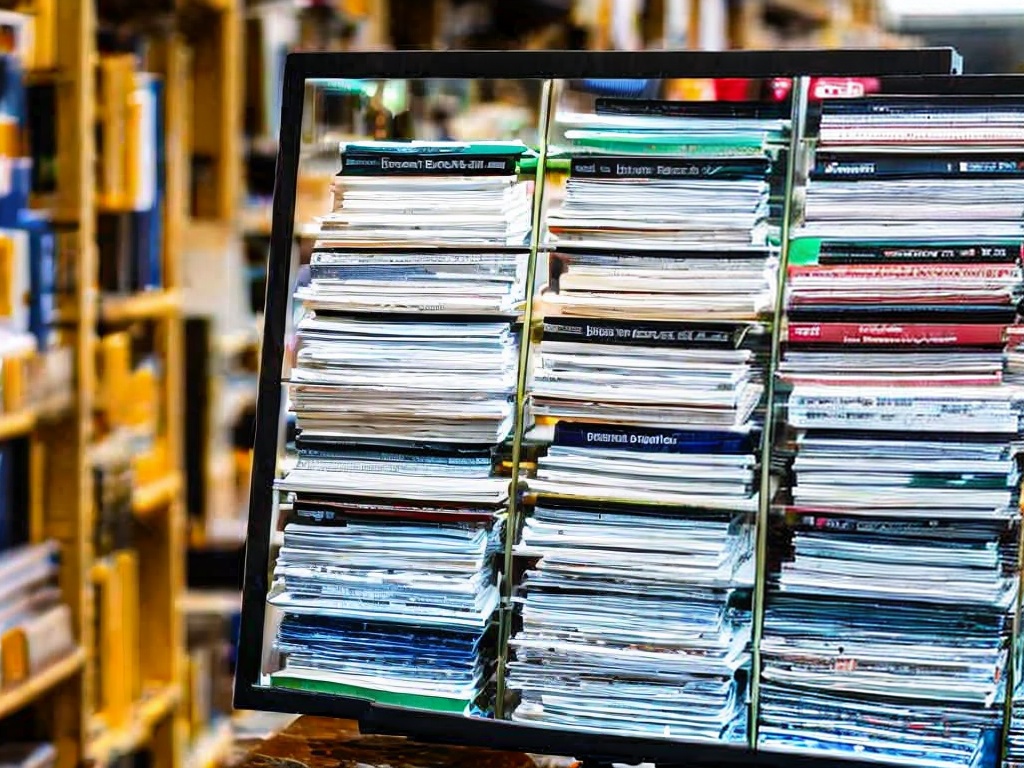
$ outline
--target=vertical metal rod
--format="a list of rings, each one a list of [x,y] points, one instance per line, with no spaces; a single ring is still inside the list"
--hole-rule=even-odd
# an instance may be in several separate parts
[[[499,615],[498,665],[495,708],[497,718],[504,718],[505,686],[512,618],[512,588],[513,548],[517,537],[520,518],[519,509],[519,481],[521,454],[525,423],[524,415],[534,308],[537,260],[541,242],[542,226],[543,197],[545,186],[547,152],[555,104],[555,84],[553,80],[545,80],[542,89],[538,142],[538,153],[531,219],[531,231],[525,303],[520,340],[512,453],[512,475],[509,488],[509,513],[505,522],[504,561],[501,582],[501,605]]]
[[[785,288],[792,223],[795,216],[794,198],[798,159],[804,145],[809,84],[809,78],[802,76],[792,79],[790,137],[786,169],[784,206],[780,237],[781,245],[776,284],[776,297],[771,324],[771,347],[766,373],[766,405],[760,457],[761,471],[756,530],[756,571],[753,609],[752,671],[750,685],[750,705],[748,733],[750,747],[756,747],[760,691],[761,661],[760,646],[763,630],[765,606],[768,530],[772,501],[771,462],[772,450],[775,440],[774,418],[776,410],[776,371],[780,352]]]

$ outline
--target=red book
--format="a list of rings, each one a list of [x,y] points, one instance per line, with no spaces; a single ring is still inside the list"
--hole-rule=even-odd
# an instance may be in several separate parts
[[[839,323],[789,322],[787,328],[787,341],[791,343],[840,345],[855,344],[908,347],[913,346],[996,346],[1004,344],[1007,326],[1000,324],[990,325],[887,323]]]

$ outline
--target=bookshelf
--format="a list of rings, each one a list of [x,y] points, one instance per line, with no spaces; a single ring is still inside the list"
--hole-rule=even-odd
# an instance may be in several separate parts
[[[369,79],[406,76],[457,77],[460,70],[486,77],[529,77],[538,72],[557,72],[560,77],[547,87],[585,75],[595,78],[643,78],[648,72],[663,77],[682,73],[699,77],[742,76],[745,71],[767,77],[774,73],[758,52],[723,54],[673,54],[671,61],[659,54],[636,55],[498,54],[473,53],[445,54],[360,55],[358,61],[343,54],[292,56],[286,78],[282,165],[275,202],[267,312],[267,342],[263,346],[258,435],[251,499],[239,669],[235,700],[246,707],[358,718],[376,732],[390,732],[454,743],[476,743],[578,754],[584,752],[604,759],[617,755],[671,762],[681,746],[668,740],[588,732],[586,736],[517,722],[502,722],[500,710],[496,719],[450,716],[410,708],[396,708],[392,700],[377,706],[363,697],[326,696],[271,685],[267,676],[280,669],[268,643],[275,616],[266,603],[281,518],[294,508],[295,499],[283,498],[277,507],[272,484],[287,467],[278,464],[277,447],[283,440],[281,369],[286,363],[284,351],[291,339],[294,210],[304,137],[297,127],[308,95],[303,87],[305,78],[330,78],[333,73],[360,73]],[[862,59],[863,53],[838,51],[818,53],[793,80],[789,162],[783,163],[786,181],[779,238],[783,270],[793,235],[789,226],[798,214],[798,184],[805,161],[795,159],[807,149],[806,126],[810,81],[819,74],[829,76],[884,75],[888,65],[898,69],[901,56],[927,56],[927,52],[874,52]],[[763,328],[770,334],[764,432],[770,437],[762,448],[762,492],[756,500],[758,562],[764,564],[769,524],[774,524],[771,485],[765,485],[769,467],[775,475],[784,453],[771,439],[777,415],[771,384],[780,353],[782,302],[777,298],[768,309]],[[508,513],[514,541],[519,502],[530,503],[533,490],[545,494],[544,484],[533,477],[532,440],[520,431],[498,457],[529,492],[522,500],[513,495]],[[770,750],[753,752],[739,747],[687,745],[696,761],[706,760],[709,764],[796,764]],[[760,625],[764,613],[766,569],[761,565],[754,599],[753,620]],[[771,63],[784,76],[802,60],[800,53],[777,53]],[[552,161],[548,180],[538,184],[545,194],[558,194],[556,177],[565,170]],[[528,302],[523,339],[536,338],[537,308]],[[754,650],[751,704],[756,711],[761,677]],[[498,622],[505,627],[514,620],[515,610],[507,600]],[[515,558],[505,545],[504,575],[515,574]],[[756,714],[744,739],[749,747],[757,745]],[[943,78],[949,92],[958,92],[965,78]],[[286,606],[288,588],[278,585],[273,596]],[[929,69],[923,59],[903,60],[902,66]],[[543,128],[539,164],[544,165],[547,128]],[[627,501],[607,494],[595,494],[610,505]],[[920,78],[916,93],[927,93],[927,78]],[[378,504],[389,494],[363,494]],[[550,110],[544,107],[542,125],[550,125]],[[1019,96],[1020,84],[1003,86]],[[296,616],[307,606],[292,602]],[[531,257],[541,261],[535,240]],[[305,296],[315,295],[315,288],[302,287]],[[899,83],[884,93],[901,93]],[[523,381],[516,396],[521,408]],[[311,497],[304,502],[313,506],[319,502]],[[956,70],[954,62],[939,66]],[[537,389],[533,391],[537,416]],[[906,77],[902,85],[916,81]],[[653,499],[655,507],[665,499]],[[504,595],[511,595],[507,582]]]
[[[143,23],[122,5],[91,0],[33,0],[2,4],[32,20],[35,41],[24,78],[29,87],[52,89],[54,186],[32,198],[32,208],[44,212],[59,232],[62,258],[73,271],[70,294],[61,295],[56,311],[59,348],[71,351],[70,386],[43,389],[38,356],[3,359],[0,441],[24,445],[24,473],[30,485],[25,503],[29,541],[57,540],[60,547],[60,592],[71,613],[76,649],[29,675],[16,675],[19,637],[12,632],[0,638],[5,670],[0,695],[0,734],[6,723],[29,723],[37,738],[55,741],[58,766],[109,765],[142,749],[167,768],[183,765],[190,741],[202,736],[185,715],[189,681],[183,609],[188,531],[184,497],[182,259],[191,220],[198,216],[229,222],[238,183],[238,85],[232,73],[240,56],[240,1],[167,3]],[[149,210],[152,249],[131,280],[109,270],[109,225]],[[144,157],[162,182],[153,203],[139,202],[147,183],[134,159]],[[115,538],[96,538],[109,513],[117,518]],[[112,25],[131,32],[131,47],[105,33]],[[192,184],[194,162],[204,175],[197,200]],[[163,135],[163,142],[148,140],[145,129]],[[199,64],[207,69],[201,79],[193,76]],[[149,93],[161,108],[149,111]],[[101,125],[100,142],[90,126]]]

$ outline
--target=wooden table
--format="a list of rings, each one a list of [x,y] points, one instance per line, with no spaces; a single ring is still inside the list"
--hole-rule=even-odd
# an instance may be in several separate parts
[[[566,758],[551,758],[478,748],[443,746],[413,742],[400,737],[361,735],[354,721],[302,716],[281,732],[267,740],[250,744],[239,750],[233,764],[239,768],[575,768],[576,762]]]

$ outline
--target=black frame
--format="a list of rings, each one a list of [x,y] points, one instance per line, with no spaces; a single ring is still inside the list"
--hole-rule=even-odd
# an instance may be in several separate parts
[[[962,59],[952,47],[903,50],[875,49],[700,52],[688,51],[624,52],[527,52],[457,51],[293,53],[286,60],[273,208],[258,395],[256,437],[252,473],[241,622],[234,692],[235,708],[355,719],[362,732],[400,735],[424,741],[588,758],[596,761],[625,760],[687,765],[696,768],[735,766],[775,768],[820,768],[834,765],[849,768],[878,768],[879,762],[755,750],[746,746],[588,733],[400,708],[360,699],[260,686],[270,547],[273,482],[275,478],[281,402],[280,373],[283,361],[305,80],[320,78],[390,79],[472,79],[687,78],[839,76],[959,75]]]

